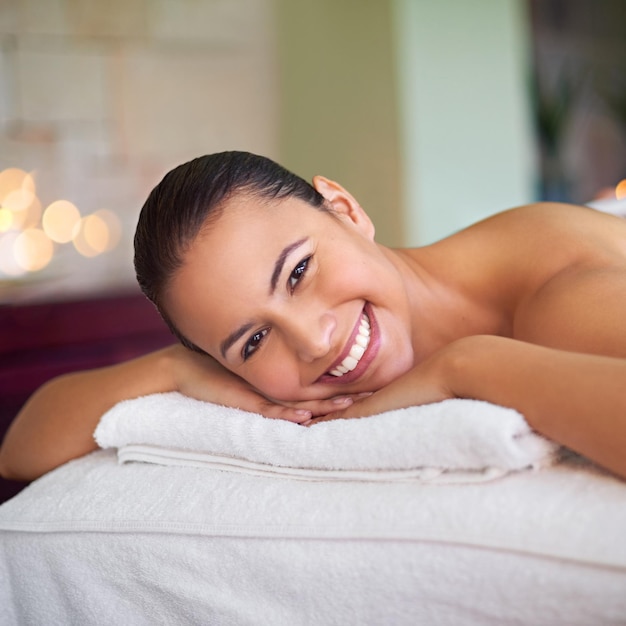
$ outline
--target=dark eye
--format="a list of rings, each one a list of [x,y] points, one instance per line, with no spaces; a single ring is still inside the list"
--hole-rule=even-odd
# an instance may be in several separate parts
[[[242,352],[242,356],[245,362],[259,347],[268,333],[270,329],[263,329],[254,333],[248,340],[244,346]]]
[[[305,274],[311,257],[307,257],[298,263],[291,273],[288,279],[288,286],[290,291],[293,292],[295,289],[298,283]]]

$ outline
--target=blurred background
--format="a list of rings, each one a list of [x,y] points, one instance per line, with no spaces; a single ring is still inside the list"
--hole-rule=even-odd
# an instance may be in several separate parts
[[[626,197],[626,2],[620,0],[159,0],[0,0],[0,436],[29,394],[46,379],[61,373],[115,362],[172,342],[164,325],[136,287],[132,267],[132,235],[145,196],[171,167],[202,154],[236,148],[268,155],[308,179],[319,173],[343,183],[373,217],[380,242],[393,246],[424,245],[507,207],[544,199],[585,203],[602,197],[607,203]]]
[[[318,172],[342,182],[374,217],[380,241],[392,245],[426,244],[495,211],[542,198],[584,203],[602,194],[611,195],[626,174],[626,3],[621,0],[227,0],[4,0],[0,1],[0,297],[5,301],[133,286],[131,239],[138,212],[147,194],[169,168],[198,155],[224,149],[242,149],[269,155],[309,179]]]

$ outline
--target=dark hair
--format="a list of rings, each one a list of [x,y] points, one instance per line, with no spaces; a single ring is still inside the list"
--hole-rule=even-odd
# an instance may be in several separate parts
[[[174,335],[187,347],[202,352],[178,330],[163,308],[163,295],[170,280],[183,263],[184,254],[204,226],[218,219],[222,213],[227,200],[237,194],[249,194],[268,200],[292,197],[298,198],[319,209],[324,209],[325,198],[309,183],[268,158],[241,151],[228,151],[204,156],[194,159],[171,170],[151,192],[141,210],[134,238],[134,262],[137,279],[142,291],[154,304]]]

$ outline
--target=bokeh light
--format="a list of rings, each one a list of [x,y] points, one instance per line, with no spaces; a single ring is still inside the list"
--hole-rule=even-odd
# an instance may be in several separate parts
[[[38,271],[48,265],[51,260],[54,253],[54,244],[49,238],[43,230],[36,228],[31,228],[23,231],[16,237],[13,247],[14,258],[19,267],[27,271]]]
[[[6,196],[15,191],[22,189],[34,195],[35,191],[34,181],[33,177],[23,170],[16,168],[9,168],[0,172],[0,204],[4,205]]]
[[[14,212],[19,212],[27,210],[28,208],[33,202],[35,198],[35,194],[30,190],[19,187],[5,194],[2,200],[2,206]]]
[[[10,168],[0,172],[0,205],[4,211],[8,211],[12,214],[9,221],[9,215],[3,212],[0,228],[0,232],[5,232],[9,229],[19,230],[37,225],[41,215],[41,204],[35,193],[35,183],[32,175],[18,168]]]
[[[35,195],[30,196],[29,201],[24,201],[27,200],[26,195],[20,194],[22,197],[22,203],[20,208],[8,206],[9,210],[11,210],[13,214],[13,224],[12,228],[19,230],[38,226],[40,222],[42,210],[41,203],[38,197]]]
[[[25,273],[25,270],[17,262],[14,252],[15,243],[20,233],[16,232],[10,232],[0,237],[0,271],[9,276],[16,277]]]
[[[121,238],[122,230],[121,224],[118,216],[114,212],[107,209],[102,209],[95,211],[93,215],[102,219],[108,228],[108,242],[106,250],[111,250],[117,246]]]
[[[59,200],[52,202],[43,212],[41,202],[37,195],[34,175],[19,168],[8,168],[0,172],[0,276],[20,277],[27,272],[35,272],[47,267],[55,255],[57,244],[72,244],[83,257],[93,257],[116,247],[121,238],[121,225],[118,216],[112,211],[101,209],[82,218],[80,211],[71,201]]]
[[[80,213],[77,207],[71,202],[64,200],[59,200],[49,205],[45,210],[43,214],[42,221],[43,230],[52,241],[59,243],[67,243],[72,240],[75,229],[80,220]]]
[[[8,231],[12,227],[13,223],[13,213],[8,209],[4,208],[0,208],[0,233]]]
[[[29,191],[34,195],[36,194],[36,188],[35,181],[33,173],[26,173],[23,180],[21,185],[22,189]]]
[[[620,200],[622,199],[626,199],[626,178],[618,183],[616,187],[615,192],[616,199]]]
[[[75,229],[72,241],[77,251],[82,255],[86,257],[92,257],[104,252],[107,248],[109,241],[109,230],[105,221],[99,216],[92,214],[80,220]]]

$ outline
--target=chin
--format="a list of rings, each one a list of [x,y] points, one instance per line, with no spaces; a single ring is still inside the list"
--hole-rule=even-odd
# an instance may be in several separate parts
[[[265,391],[258,389],[259,392],[267,398],[278,403],[291,402],[300,402],[314,400],[326,399],[337,394],[327,394],[313,393],[310,391],[305,390],[289,391],[282,390]]]
[[[358,392],[345,390],[336,387],[330,388],[319,388],[313,389],[302,389],[295,392],[290,392],[262,393],[267,398],[278,403],[291,402],[301,402],[321,400],[326,400],[338,396]]]

